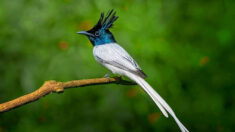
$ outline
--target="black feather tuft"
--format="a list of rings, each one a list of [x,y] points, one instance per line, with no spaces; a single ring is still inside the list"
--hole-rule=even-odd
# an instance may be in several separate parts
[[[118,16],[114,16],[116,15],[116,12],[112,9],[113,10],[109,11],[108,12],[104,18],[104,13],[101,13],[100,18],[96,25],[90,30],[89,31],[89,32],[93,32],[101,29],[107,30],[112,27],[114,22],[118,19]]]

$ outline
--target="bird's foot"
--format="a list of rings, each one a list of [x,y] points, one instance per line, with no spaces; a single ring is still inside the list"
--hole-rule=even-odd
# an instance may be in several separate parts
[[[112,74],[113,75],[115,74],[109,73],[105,74],[104,77],[108,79],[110,82],[110,78],[113,76],[109,76]],[[118,79],[122,80],[122,76],[121,75],[118,75],[114,76],[114,78],[118,78]]]
[[[110,73],[108,73],[103,76],[108,79],[110,82]]]
[[[109,75],[110,77],[110,73],[108,73],[104,75],[104,77],[110,79]]]

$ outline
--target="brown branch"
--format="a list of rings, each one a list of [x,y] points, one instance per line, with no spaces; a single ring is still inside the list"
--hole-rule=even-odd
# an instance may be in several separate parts
[[[135,85],[135,83],[123,80],[122,79],[121,77],[115,77],[111,78],[99,78],[91,79],[77,80],[65,82],[57,82],[53,80],[51,81],[46,81],[40,88],[33,92],[22,96],[13,100],[0,104],[0,113],[8,111],[21,106],[28,103],[33,102],[39,99],[44,96],[48,95],[48,94],[53,92],[60,93],[64,91],[64,89],[71,88],[86,86],[93,85],[108,84],[113,83],[125,85]]]

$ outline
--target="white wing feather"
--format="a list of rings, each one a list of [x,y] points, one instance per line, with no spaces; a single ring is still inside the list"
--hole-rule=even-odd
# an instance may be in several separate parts
[[[96,59],[102,58],[100,59],[104,60],[108,62],[112,62],[115,61],[123,65],[124,65],[131,70],[141,69],[140,68],[138,65],[130,55],[121,47],[117,44],[113,43],[111,44],[99,45],[94,47],[93,52],[95,58],[98,62],[100,61]]]

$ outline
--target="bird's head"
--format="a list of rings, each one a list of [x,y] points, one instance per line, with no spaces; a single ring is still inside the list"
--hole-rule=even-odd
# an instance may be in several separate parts
[[[116,21],[118,17],[114,15],[117,13],[112,11],[114,10],[112,10],[108,12],[104,18],[104,13],[101,13],[100,19],[99,20],[95,26],[91,29],[87,31],[81,31],[76,33],[81,34],[82,34],[87,36],[92,44],[94,45],[92,46],[100,45],[108,43],[116,42],[112,34],[109,30],[113,25],[114,21]]]

